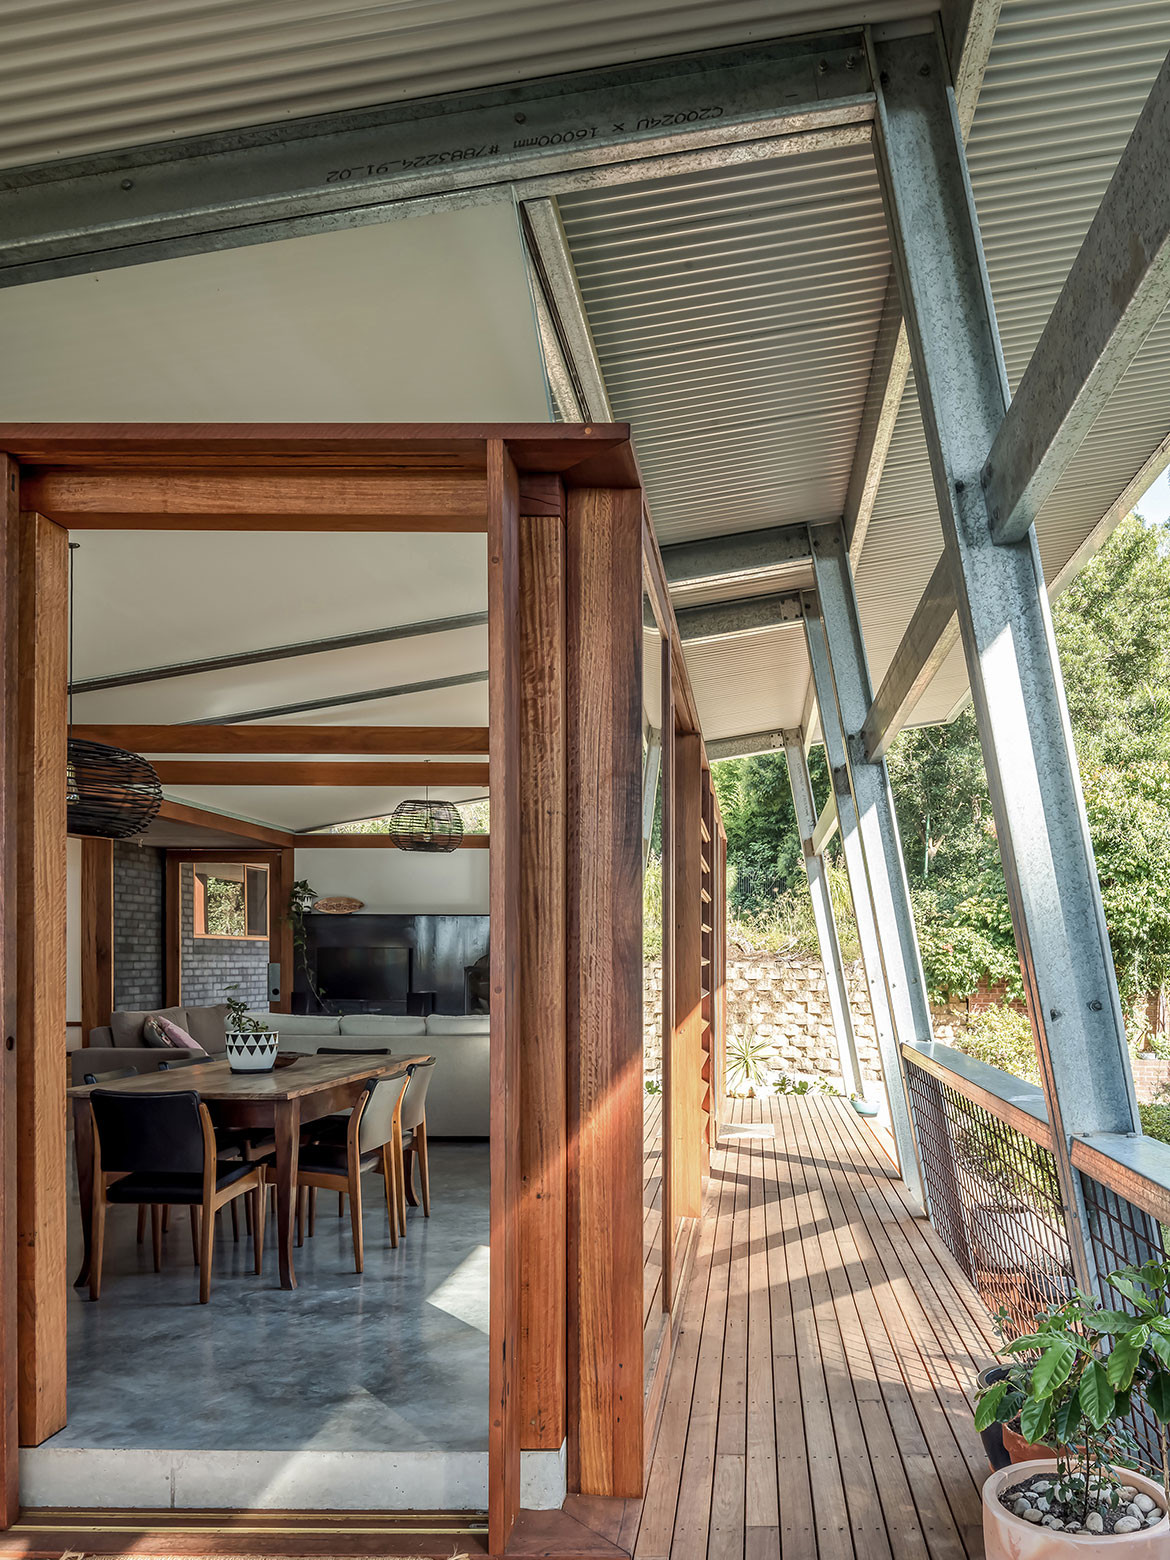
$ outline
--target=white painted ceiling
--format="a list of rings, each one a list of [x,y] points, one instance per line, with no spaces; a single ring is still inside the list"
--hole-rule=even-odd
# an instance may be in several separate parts
[[[506,203],[0,292],[0,361],[22,364],[22,373],[0,379],[0,420],[198,421],[546,421],[549,408],[515,213]],[[86,532],[75,535],[75,678],[82,679],[486,611],[486,544],[483,535]],[[74,702],[78,722],[183,722],[487,670],[486,628],[470,628],[80,695]],[[405,793],[381,787],[348,788],[171,787],[174,797],[293,830],[387,812]],[[486,682],[287,716],[302,724],[487,724]],[[436,789],[457,799],[478,793]]]

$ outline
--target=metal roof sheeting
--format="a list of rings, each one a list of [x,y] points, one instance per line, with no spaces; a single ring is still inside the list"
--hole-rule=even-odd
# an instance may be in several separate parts
[[[717,0],[511,0],[133,0],[6,0],[0,11],[0,167],[253,125],[801,32],[815,32],[916,14],[915,0]]]
[[[1090,3],[1086,0],[1005,0],[970,135],[968,158],[1009,379],[1018,383],[1170,45],[1170,2]],[[1117,500],[1162,446],[1170,429],[1170,318],[1162,316],[1038,517],[1037,533],[1047,579],[1063,583],[1121,515],[1110,513]],[[918,404],[910,376],[858,571],[858,592],[875,682],[882,674],[943,547]],[[935,678],[913,717],[919,722],[947,719],[964,700],[968,682],[961,652],[956,648]]]
[[[759,164],[562,198],[560,210],[612,406],[617,416],[632,423],[657,533],[663,543],[793,521],[833,519],[842,510],[888,277],[889,251],[872,154],[863,147],[821,151]]]

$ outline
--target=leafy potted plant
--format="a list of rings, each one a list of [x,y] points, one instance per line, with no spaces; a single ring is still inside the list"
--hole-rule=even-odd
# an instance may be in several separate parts
[[[1151,1335],[1170,1340],[1170,1318],[1158,1312],[1158,1297],[1123,1272],[1110,1279],[1136,1307],[1139,1294],[1149,1309],[1146,1316],[1103,1310],[1082,1293],[1037,1317],[1034,1331],[1009,1343],[1003,1352],[1011,1357],[1006,1375],[982,1388],[975,1423],[980,1432],[997,1422],[1021,1436],[1032,1451],[1047,1453],[992,1473],[983,1490],[986,1560],[1037,1560],[1059,1556],[1125,1555],[1127,1560],[1165,1559],[1170,1541],[1166,1487],[1128,1467],[1137,1450],[1127,1425],[1137,1392],[1154,1412],[1170,1403],[1145,1391],[1163,1367],[1157,1346],[1148,1346]]]
[[[260,1018],[249,1015],[245,1002],[231,994],[240,989],[237,983],[225,990],[228,1011],[225,1020],[225,1052],[232,1072],[260,1072],[271,1071],[275,1065],[278,1043],[278,1031]]]

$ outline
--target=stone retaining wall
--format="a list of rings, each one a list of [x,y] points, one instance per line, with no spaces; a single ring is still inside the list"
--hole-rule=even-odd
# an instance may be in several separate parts
[[[821,1077],[840,1088],[842,1081],[824,971],[819,959],[763,953],[727,961],[727,1017],[729,1034],[752,1032],[772,1048],[766,1064],[775,1070],[795,1075]],[[868,997],[859,962],[845,968],[863,1078],[881,1079],[881,1066]],[[648,1074],[661,1075],[661,965],[654,961],[644,967],[645,1068]],[[949,1042],[966,1015],[966,1008],[937,1010],[934,1015],[934,1038]]]

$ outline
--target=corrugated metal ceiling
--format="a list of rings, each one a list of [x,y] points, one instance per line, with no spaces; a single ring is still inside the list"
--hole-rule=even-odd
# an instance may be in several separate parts
[[[6,0],[0,11],[0,167],[464,89],[794,33],[826,30],[920,12],[913,0],[716,0],[511,0],[181,0]]]
[[[1170,44],[1170,2],[1159,0],[1131,4],[1081,0],[1005,0],[968,145],[968,158],[1009,378],[1018,383]],[[1170,433],[1170,318],[1162,317],[1037,519],[1037,530],[1046,577],[1059,582],[1124,491]],[[880,678],[943,547],[917,400],[911,375],[858,571],[858,591],[874,673]],[[946,719],[965,698],[967,682],[961,651],[955,649],[915,713],[918,721]]]
[[[632,422],[658,534],[662,543],[798,520],[834,518],[842,509],[888,276],[889,251],[873,159],[868,146],[828,151],[561,199],[560,209],[611,401],[619,416]]]
[[[561,209],[615,413],[633,422],[657,528],[663,541],[841,514],[889,262],[871,154],[864,150],[828,152],[752,170],[561,200]],[[1170,2],[1091,4],[1083,0],[1005,0],[969,142],[970,165],[1009,373],[1014,384],[1024,369],[1170,42]],[[943,548],[918,404],[911,375],[857,571],[858,595],[874,681],[880,681]],[[1154,332],[1041,515],[1038,527],[1046,575],[1057,580],[1170,430],[1170,316]],[[705,730],[711,738],[799,723],[808,682],[800,638],[782,631],[750,640],[742,652],[727,643],[688,650]],[[956,650],[917,709],[918,721],[946,719],[965,695],[962,653]]]
[[[632,421],[663,541],[841,513],[889,261],[870,154],[850,149],[565,199],[562,211],[616,414]],[[487,0],[374,0],[132,0],[95,6],[87,0],[9,0],[0,16],[0,164],[8,165],[771,36],[917,13],[916,0],[721,0],[592,0],[572,6]],[[1170,41],[1170,0],[1005,0],[968,148],[1009,373],[1019,379]],[[1039,518],[1042,553],[1050,579],[1059,579],[1170,429],[1170,321],[1162,320]],[[880,679],[942,545],[912,382],[901,412],[857,576],[874,677]],[[798,722],[807,682],[799,634],[784,630],[692,648],[689,657],[707,733],[714,737]],[[962,697],[966,677],[956,654],[919,708],[919,719],[944,719]]]

